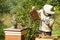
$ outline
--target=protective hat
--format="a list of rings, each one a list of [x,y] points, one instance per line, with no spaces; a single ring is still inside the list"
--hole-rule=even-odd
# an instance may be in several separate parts
[[[54,14],[55,12],[54,11],[54,7],[51,5],[46,4],[46,6],[45,4],[43,8],[46,14]]]

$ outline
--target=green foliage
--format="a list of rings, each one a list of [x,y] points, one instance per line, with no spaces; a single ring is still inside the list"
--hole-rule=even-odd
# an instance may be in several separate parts
[[[32,7],[32,6],[36,6],[36,7],[39,11],[45,4],[49,4],[53,5],[56,9],[55,11],[56,13],[54,17],[55,17],[55,22],[53,26],[53,34],[58,35],[60,35],[59,31],[60,29],[60,25],[59,20],[60,22],[60,16],[59,18],[60,14],[59,16],[60,12],[60,1],[58,0],[1,0],[0,3],[0,14],[3,15],[7,14],[8,11],[9,15],[11,15],[12,18],[13,15],[16,14],[15,17],[17,22],[21,22],[23,27],[27,27],[28,29],[28,33],[26,37],[26,40],[34,40],[35,37],[39,35],[37,35],[38,33],[38,31],[39,27],[38,29],[40,22],[40,20],[36,21],[33,21],[31,18],[29,13]],[[2,27],[5,28],[7,26],[5,25]],[[4,16],[1,16],[1,20],[2,18]],[[11,18],[9,17],[7,17],[9,18]],[[12,19],[10,19],[10,20],[11,20]],[[2,29],[2,28],[1,27],[1,29]],[[1,31],[1,33],[2,33],[2,32]]]

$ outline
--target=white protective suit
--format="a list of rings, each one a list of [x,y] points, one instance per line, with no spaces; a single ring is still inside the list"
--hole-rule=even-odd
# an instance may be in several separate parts
[[[41,17],[41,26],[40,24],[39,30],[46,32],[51,32],[52,30],[51,31],[52,27],[52,26],[54,22],[54,18],[50,16],[47,15],[49,14],[53,15],[55,12],[51,10],[53,10],[53,6],[51,5],[44,5],[43,9],[37,11],[40,13]]]

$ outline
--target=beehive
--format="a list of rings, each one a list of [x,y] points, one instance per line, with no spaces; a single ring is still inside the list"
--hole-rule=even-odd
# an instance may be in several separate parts
[[[27,34],[27,30],[25,29],[5,29],[5,40],[25,40],[26,34]]]

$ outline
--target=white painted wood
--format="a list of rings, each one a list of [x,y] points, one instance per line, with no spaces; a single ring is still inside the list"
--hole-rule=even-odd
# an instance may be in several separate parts
[[[5,31],[5,35],[22,35],[21,32],[17,32],[9,31]]]
[[[41,38],[37,38],[34,40],[52,40],[54,39],[45,38],[47,39]]]
[[[25,31],[24,28],[20,29],[19,29],[7,28],[8,29],[4,29],[5,35],[23,35],[27,33],[26,29]]]

